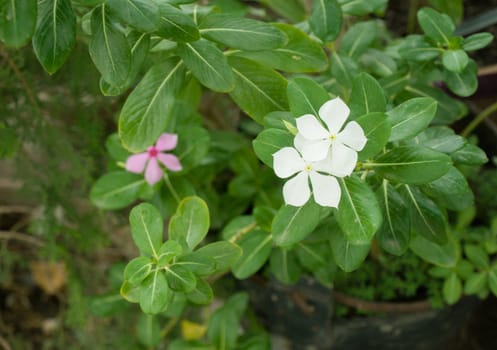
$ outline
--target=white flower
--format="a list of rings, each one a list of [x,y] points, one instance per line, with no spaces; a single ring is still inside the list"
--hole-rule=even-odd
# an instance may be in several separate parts
[[[337,175],[342,177],[350,175],[357,161],[357,152],[363,149],[367,140],[363,130],[357,122],[353,121],[347,123],[342,131],[342,128],[349,115],[350,110],[346,104],[338,97],[324,103],[320,108],[318,113],[321,120],[323,121],[327,128],[313,115],[306,114],[296,119],[296,124],[298,131],[295,141],[295,143],[300,145],[302,157],[307,161],[312,162],[323,160],[331,153],[330,157],[334,168],[338,169],[342,169],[342,173]]]
[[[334,173],[329,157],[319,162],[309,162],[303,159],[297,150],[292,147],[285,147],[273,154],[273,167],[277,177],[284,178],[292,177],[283,185],[283,196],[286,204],[299,207],[304,205],[309,199],[311,195],[311,187],[314,199],[316,203],[322,206],[337,207],[341,196],[341,190],[337,180],[334,176],[329,175]],[[294,145],[298,148],[298,144]]]

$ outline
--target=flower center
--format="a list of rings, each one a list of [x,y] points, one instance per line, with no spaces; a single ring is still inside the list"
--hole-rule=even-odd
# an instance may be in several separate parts
[[[330,140],[333,141],[336,139],[336,135],[332,134],[330,134],[329,137]]]
[[[151,158],[157,157],[158,153],[158,150],[153,146],[152,146],[148,148],[147,153],[148,151],[148,156]]]
[[[307,164],[304,169],[306,172],[311,172],[312,170],[312,166],[309,164]]]

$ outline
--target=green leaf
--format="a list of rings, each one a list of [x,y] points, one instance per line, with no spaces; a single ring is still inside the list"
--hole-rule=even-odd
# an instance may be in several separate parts
[[[448,15],[456,24],[462,21],[464,11],[463,0],[455,0],[449,2],[445,0],[429,0],[429,3],[437,10]]]
[[[266,232],[261,230],[252,230],[244,235],[237,243],[243,251],[242,255],[231,268],[236,278],[241,279],[247,278],[260,269],[266,262],[271,252],[272,236]]]
[[[208,304],[212,301],[213,297],[213,292],[208,282],[201,278],[197,277],[195,288],[190,292],[187,295],[188,300],[195,304],[199,304],[204,305]]]
[[[182,62],[174,63],[170,61],[166,61],[152,67],[128,97],[121,111],[119,118],[119,133],[122,141],[125,147],[135,152],[141,151],[155,143],[158,138],[163,132],[170,118],[173,118],[170,113],[173,107],[175,95],[183,84],[185,70]]]
[[[377,24],[375,20],[359,22],[350,27],[344,35],[340,47],[339,52],[345,55],[356,59],[365,52],[377,37]]]
[[[163,38],[179,42],[190,42],[198,40],[200,38],[200,34],[196,25],[192,18],[179,9],[163,1],[156,2],[159,6],[160,19],[159,24],[159,28],[156,33]]]
[[[384,13],[388,0],[339,0],[342,10],[346,14],[356,16],[363,16],[372,13]]]
[[[269,7],[278,14],[288,19],[293,22],[299,22],[305,20],[305,9],[302,2],[299,0],[256,0],[259,2]]]
[[[345,87],[352,87],[353,78],[359,73],[359,69],[356,61],[351,58],[333,51],[331,58],[331,70],[332,74],[340,85],[342,85]]]
[[[130,283],[134,285],[140,284],[150,273],[154,265],[150,258],[141,256],[133,259],[126,266],[124,273],[124,279]]]
[[[14,156],[18,150],[21,144],[19,136],[17,134],[17,130],[13,127],[6,126],[0,121],[0,158],[8,158]]]
[[[295,246],[295,250],[297,254],[300,264],[310,271],[313,271],[325,266],[329,263],[331,251],[331,246],[326,244],[322,241],[313,242],[307,241],[302,241]]]
[[[126,310],[129,305],[123,298],[120,294],[116,293],[111,293],[109,294],[86,297],[88,301],[88,308],[91,313],[92,314],[99,317],[107,317],[116,315],[125,310]]]
[[[375,196],[372,190],[364,181],[359,178],[354,176],[339,179],[342,190],[341,198],[336,217],[338,223],[344,234],[344,239],[354,244],[368,244],[372,239],[375,233],[381,225],[382,217],[379,205]]]
[[[423,186],[424,191],[433,198],[436,198],[437,202],[449,209],[459,211],[470,207],[473,203],[474,199],[473,194],[464,175],[455,167],[451,167],[451,169],[444,175],[438,179]]]
[[[178,53],[192,73],[203,85],[215,91],[222,92],[228,92],[232,90],[234,86],[234,80],[231,68],[221,50],[216,47],[213,43],[206,40],[201,40],[190,43],[178,43]]]
[[[392,125],[392,130],[389,141],[397,141],[414,137],[428,126],[435,116],[437,109],[437,102],[431,98],[427,97],[422,97],[418,98],[413,98],[406,101],[387,112],[388,117]]]
[[[403,192],[405,202],[409,208],[410,214],[410,220],[411,234],[420,235],[433,242],[441,245],[447,243],[447,226],[448,226],[446,214],[430,199],[415,187],[404,185]]]
[[[184,171],[186,171],[197,166],[203,162],[208,154],[211,141],[208,131],[204,127],[190,126],[184,126],[177,129],[178,138],[179,142],[177,147],[174,151],[180,160]]]
[[[450,155],[454,162],[459,164],[474,165],[482,165],[488,162],[488,158],[483,150],[472,144],[468,143],[463,147]]]
[[[455,134],[454,130],[452,128],[444,126],[434,126],[426,129],[424,131],[417,135],[416,140],[412,141],[417,144],[422,144],[423,146],[442,153],[450,154],[462,148],[468,141],[463,137]]]
[[[446,244],[442,245],[433,242],[419,235],[412,237],[409,247],[412,251],[421,258],[426,261],[437,266],[448,268],[454,267],[456,265],[459,255],[457,244],[453,240],[449,240]]]
[[[430,182],[437,179],[445,174],[451,168],[451,161],[450,157],[442,153],[420,146],[404,146],[395,148],[375,159],[374,163],[368,164],[381,176],[391,181],[410,184],[421,184]]]
[[[429,39],[422,35],[410,35],[405,38],[399,49],[399,53],[401,57],[409,61],[422,62],[427,62],[432,61],[444,52],[442,48],[433,46],[429,41]]]
[[[495,295],[493,296],[497,296],[497,266],[494,265],[488,272],[488,284],[490,291]]]
[[[478,50],[487,46],[492,42],[494,38],[492,34],[487,32],[481,32],[483,33],[478,33],[471,35],[463,40],[463,49],[466,51],[471,51]]]
[[[200,24],[200,32],[202,36],[210,40],[218,42],[232,48],[251,51],[269,50],[283,46],[287,39],[284,33],[275,27],[267,23],[251,19],[243,18],[236,18],[229,14],[214,13],[207,16]]]
[[[104,175],[94,183],[90,193],[90,200],[98,208],[110,210],[124,208],[136,200],[140,189],[146,182],[142,176],[122,171],[116,171]]]
[[[450,39],[453,35],[455,27],[452,21],[449,16],[440,13],[433,9],[428,7],[424,7],[418,11],[417,16],[419,24],[426,35],[432,39],[443,44],[448,45],[450,44]]]
[[[156,30],[158,26],[160,17],[159,8],[155,2],[146,0],[107,0],[106,4],[111,12],[115,13],[122,21],[143,32],[150,32]]]
[[[235,241],[241,236],[248,232],[257,226],[254,216],[248,215],[241,215],[230,220],[224,227],[221,233],[222,239],[226,240]]]
[[[486,287],[487,281],[487,273],[486,271],[484,272],[479,272],[474,274],[467,279],[464,287],[464,291],[465,293],[470,295],[474,294],[478,294],[483,291]]]
[[[195,274],[199,276],[203,276],[215,273],[216,267],[216,260],[212,257],[206,254],[202,253],[199,254],[197,250],[195,252],[187,254],[182,256],[176,260],[175,265],[184,267]]]
[[[40,2],[39,7],[38,23],[33,38],[33,48],[39,61],[47,72],[52,74],[58,70],[64,63],[68,57],[75,43],[76,37],[76,17],[73,11],[70,0],[45,0]]]
[[[169,288],[174,291],[187,293],[193,291],[196,285],[196,278],[193,272],[186,267],[182,265],[175,264],[166,268],[166,276]]]
[[[140,286],[137,286],[132,284],[125,280],[124,280],[122,285],[120,289],[120,295],[127,301],[133,303],[139,303],[140,294],[141,290]]]
[[[313,72],[320,72],[327,68],[327,58],[320,44],[305,33],[299,29],[291,25],[283,23],[276,23],[272,25],[285,33],[288,38],[287,43],[283,46],[275,49],[258,51],[244,52],[236,53],[239,55],[253,60],[259,62],[272,68],[288,72],[298,73]]]
[[[469,61],[469,57],[464,50],[459,49],[457,50],[447,50],[443,53],[442,58],[442,62],[445,68],[450,71],[458,73],[463,71],[463,70],[467,65]]]
[[[489,268],[490,264],[489,256],[488,255],[486,251],[481,247],[477,245],[468,244],[464,246],[464,251],[469,260],[478,268],[484,270]]]
[[[133,240],[142,254],[156,258],[158,258],[158,252],[162,244],[163,238],[163,220],[158,210],[153,205],[146,203],[142,203],[133,208],[130,213],[130,218],[131,233]]]
[[[234,310],[222,307],[212,314],[209,321],[209,325],[207,333],[209,339],[216,347],[216,349],[225,350],[234,349],[238,337],[239,321]]]
[[[142,311],[147,314],[157,314],[163,311],[167,306],[172,298],[172,294],[168,286],[164,271],[156,269],[140,284],[140,293],[139,302]]]
[[[119,87],[125,83],[129,73],[131,62],[131,49],[127,40],[123,32],[118,29],[115,22],[110,16],[105,5],[101,5],[92,12],[91,21],[92,34],[89,44],[89,53],[95,65],[101,74],[104,80],[111,84]]]
[[[369,244],[353,244],[345,239],[345,235],[336,226],[335,229],[330,230],[330,242],[334,259],[337,265],[346,272],[351,272],[359,268],[369,253],[371,245]]]
[[[463,97],[467,97],[471,95],[476,91],[478,86],[477,73],[477,66],[476,62],[470,59],[468,63],[464,69],[460,72],[445,71],[444,79],[448,86],[451,91],[459,96]]]
[[[314,0],[312,4],[310,16],[308,20],[312,32],[325,43],[335,40],[341,30],[342,24],[342,12],[340,6],[336,0]]]
[[[405,253],[409,247],[410,235],[410,229],[409,210],[404,200],[394,187],[385,180],[382,185],[378,189],[376,193],[383,215],[383,222],[376,234],[377,241],[381,248],[391,254],[399,256]]]
[[[273,239],[276,245],[285,247],[290,246],[302,240],[314,230],[320,221],[320,207],[312,201],[310,201],[301,207],[297,207],[285,205],[280,208],[273,221],[272,226],[272,231]]]
[[[388,52],[381,51],[377,49],[369,48],[367,50],[360,58],[361,65],[365,67],[366,71],[371,72],[374,76],[383,77],[390,77],[396,73],[398,73],[399,68],[396,61],[392,58]]]
[[[282,248],[276,248],[272,253],[270,259],[270,266],[272,274],[281,282],[287,284],[294,284],[299,279],[302,269],[298,262],[297,256],[293,250],[289,250]]]
[[[444,282],[442,291],[445,301],[450,305],[454,304],[461,298],[462,294],[462,283],[460,279],[454,271]]]
[[[162,244],[157,253],[158,255],[157,259],[157,263],[160,267],[164,266],[168,264],[175,258],[179,256],[184,252],[180,244],[173,240],[169,239]]]
[[[293,135],[287,131],[278,129],[274,129],[270,128],[263,131],[259,134],[253,142],[254,150],[257,156],[263,163],[272,168],[273,166],[273,154],[279,150],[284,147],[288,147],[293,146]]]
[[[25,45],[31,38],[35,30],[37,19],[37,0],[10,1],[4,0],[0,2],[0,41],[2,41],[8,46],[19,48]]]
[[[359,160],[366,160],[380,153],[388,142],[391,132],[392,127],[390,122],[385,113],[374,112],[362,116],[356,119],[356,121],[362,128],[368,141],[365,146],[359,153]]]
[[[179,242],[185,250],[193,250],[204,238],[207,234],[210,224],[209,211],[206,203],[200,197],[187,197],[181,201],[175,214],[171,218],[169,224],[169,238]]]
[[[141,344],[142,344],[149,348],[154,348],[158,346],[161,341],[161,326],[160,319],[153,315],[141,314],[138,320],[137,329],[137,337]]]
[[[351,111],[350,119],[354,119],[360,116],[374,112],[386,112],[386,98],[383,89],[377,81],[373,77],[366,73],[360,73],[353,81],[351,96],[349,104]]]
[[[287,94],[290,107],[290,110],[296,118],[305,114],[311,114],[317,116],[320,108],[324,103],[330,99],[328,92],[315,81],[306,77],[297,77],[289,81],[287,88]]]
[[[277,112],[272,112],[265,116],[263,121],[265,129],[277,129],[285,131],[292,129],[296,132],[295,119],[294,115],[290,112],[280,111],[275,111]]]
[[[287,110],[288,106],[286,95],[287,82],[285,78],[275,71],[258,63],[239,57],[228,57],[229,64],[232,66],[235,78],[235,87],[230,93],[231,98],[237,103],[239,107],[258,123],[262,124],[262,120],[265,115],[273,111],[282,111]]]
[[[215,260],[215,272],[221,272],[229,268],[239,259],[242,254],[241,248],[237,245],[233,243],[226,241],[217,241],[204,246],[198,249],[195,253],[199,256],[209,257]]]

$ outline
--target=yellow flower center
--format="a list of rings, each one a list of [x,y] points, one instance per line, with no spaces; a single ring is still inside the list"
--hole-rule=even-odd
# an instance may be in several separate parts
[[[305,167],[305,171],[308,172],[312,171],[312,169],[311,165],[307,164]]]

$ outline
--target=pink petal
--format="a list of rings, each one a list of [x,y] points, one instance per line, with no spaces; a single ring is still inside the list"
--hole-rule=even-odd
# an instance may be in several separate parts
[[[306,114],[296,119],[296,125],[299,132],[305,138],[309,140],[318,140],[328,138],[330,134],[318,120],[316,117],[310,114]]]
[[[176,134],[163,133],[159,138],[155,146],[157,150],[162,151],[166,151],[174,149],[177,145],[178,137]]]
[[[128,158],[126,162],[126,170],[130,172],[137,173],[142,173],[149,158],[147,152],[143,152],[145,153],[141,153],[133,155],[129,157]]]
[[[157,156],[158,160],[168,169],[172,171],[178,171],[182,170],[182,166],[179,160],[176,156],[171,154],[159,153]]]
[[[341,190],[337,180],[335,177],[322,175],[316,172],[310,172],[310,179],[312,187],[313,192],[313,196],[316,203],[322,206],[331,207],[337,208],[340,200],[341,194]]]
[[[321,106],[319,113],[320,118],[324,121],[328,128],[331,134],[336,135],[340,130],[348,117],[350,113],[349,107],[338,97],[328,101]]]
[[[286,204],[299,207],[303,206],[310,198],[310,192],[308,180],[308,174],[306,171],[302,171],[294,177],[289,180],[284,184],[283,189],[283,193],[284,199]]]
[[[337,139],[343,143],[356,151],[361,151],[364,147],[367,141],[367,139],[361,126],[355,121],[350,121],[345,127],[337,136]]]
[[[159,165],[157,161],[157,158],[151,158],[147,166],[147,168],[145,174],[145,178],[147,182],[151,185],[153,185],[161,180],[163,173],[163,172]]]
[[[273,154],[273,167],[276,175],[281,178],[286,178],[296,173],[296,172],[304,170],[305,164],[301,157],[295,149],[291,147],[284,147],[278,151]]]

